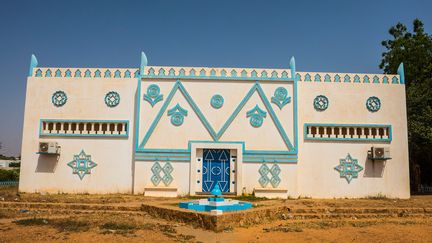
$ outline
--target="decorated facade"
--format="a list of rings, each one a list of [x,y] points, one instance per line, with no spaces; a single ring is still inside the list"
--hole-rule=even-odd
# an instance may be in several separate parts
[[[396,75],[340,73],[298,72],[293,57],[286,69],[149,66],[143,52],[140,68],[69,68],[40,67],[32,55],[27,83],[22,150],[22,166],[19,190],[23,192],[76,193],[129,193],[172,197],[182,195],[208,194],[217,184],[224,194],[253,194],[268,197],[312,197],[316,198],[384,196],[402,198],[409,198],[408,151],[404,72],[402,63]]]

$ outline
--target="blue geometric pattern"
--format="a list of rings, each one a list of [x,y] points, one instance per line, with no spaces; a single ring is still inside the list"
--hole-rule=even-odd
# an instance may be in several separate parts
[[[211,106],[216,109],[218,109],[222,107],[224,102],[224,98],[219,94],[214,95],[211,99]]]
[[[65,92],[61,91],[56,91],[52,96],[52,102],[54,106],[59,107],[63,106],[67,101],[67,96]]]
[[[175,126],[179,126],[183,124],[184,118],[186,115],[187,117],[188,112],[187,110],[183,108],[177,103],[178,104],[167,112],[168,116],[171,116],[171,123]]]
[[[363,167],[358,164],[358,160],[357,159],[353,159],[349,153],[348,154],[345,159],[340,159],[340,164],[334,168],[334,169],[340,173],[340,177],[346,179],[348,183],[354,178],[358,178],[358,173],[363,170]]]
[[[258,107],[258,105],[256,105],[253,109],[247,112],[247,117],[249,118],[250,116],[250,124],[254,127],[259,127],[263,124],[263,120],[266,116],[266,112]]]
[[[73,169],[73,174],[77,174],[79,176],[80,180],[82,180],[86,174],[91,174],[91,169],[98,165],[97,164],[91,160],[91,156],[86,154],[83,149],[78,155],[74,155],[74,157],[73,161],[69,162],[67,165]]]
[[[164,95],[160,94],[160,90],[159,86],[155,84],[151,84],[147,89],[147,93],[145,94],[144,95],[144,100],[150,103],[153,108],[155,104],[163,100],[163,96]]]
[[[177,91],[181,92],[184,97],[197,115],[209,133],[212,137],[214,141],[219,141],[219,140],[249,100],[254,93],[257,92],[263,102],[280,134],[286,145],[290,151],[295,150],[288,137],[283,127],[275,113],[263,90],[258,82],[253,85],[249,91],[222,127],[218,132],[215,131],[196,104],[190,95],[182,84],[181,81],[177,81],[167,97],[155,119],[153,121],[150,127],[147,131],[144,137],[138,147],[139,149],[143,149],[154,131],[160,120],[166,111],[172,99]]]
[[[379,98],[374,96],[367,98],[366,105],[367,109],[371,112],[377,112],[381,107],[381,103]]]
[[[263,188],[265,188],[269,183],[271,184],[273,188],[277,188],[281,181],[279,175],[281,171],[280,167],[275,162],[273,165],[270,170],[266,163],[263,163],[260,168],[259,170],[259,174],[261,175],[260,179],[258,181]]]
[[[274,95],[271,99],[272,103],[276,104],[280,109],[291,101],[291,97],[287,97],[288,93],[287,89],[283,87],[279,87],[275,90]]]
[[[220,190],[223,192],[230,192],[229,180],[230,182],[230,150],[226,149],[204,149],[203,152],[202,178],[202,186],[203,192],[208,192],[212,191],[215,186],[219,185]]]
[[[315,97],[313,104],[315,109],[319,111],[323,111],[327,109],[329,104],[329,101],[327,97],[323,95],[319,95]]]
[[[120,96],[117,92],[111,91],[107,93],[104,100],[105,100],[105,104],[109,107],[115,107],[119,104],[120,100]]]
[[[171,174],[172,173],[174,169],[170,162],[166,162],[164,166],[162,167],[159,162],[155,162],[151,169],[153,173],[151,180],[154,186],[158,186],[162,180],[165,186],[169,186],[172,182],[173,178]],[[160,175],[162,171],[163,175]]]

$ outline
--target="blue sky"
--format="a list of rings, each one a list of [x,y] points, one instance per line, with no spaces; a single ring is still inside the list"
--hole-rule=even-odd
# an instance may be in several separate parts
[[[291,56],[295,56],[298,70],[307,71],[367,72],[382,73],[378,67],[383,49],[380,44],[382,40],[389,38],[388,29],[399,21],[410,27],[414,18],[419,18],[424,22],[426,31],[432,34],[432,1],[421,0],[401,1],[348,1],[344,0],[314,1],[222,1],[89,1],[57,1],[34,1],[2,0],[0,10],[0,138],[3,146],[0,150],[2,154],[16,155],[20,154],[24,108],[26,78],[31,53],[36,54],[40,66],[71,67],[139,67],[140,51],[145,51],[151,65],[255,67],[287,68]]]

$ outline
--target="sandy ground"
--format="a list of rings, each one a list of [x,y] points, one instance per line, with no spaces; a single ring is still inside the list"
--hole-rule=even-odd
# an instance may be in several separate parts
[[[226,228],[223,232],[218,233],[200,228],[195,228],[187,224],[155,218],[145,213],[136,214],[129,212],[116,214],[99,211],[83,214],[62,214],[55,211],[46,210],[38,212],[37,210],[23,210],[19,208],[8,208],[5,203],[32,202],[52,202],[66,204],[78,204],[82,203],[106,204],[137,205],[144,200],[153,203],[172,205],[182,199],[175,199],[165,200],[126,195],[58,195],[16,194],[16,189],[0,190],[0,200],[4,202],[0,208],[0,242],[174,242],[266,242],[270,241],[279,242],[432,242],[432,217],[428,214],[419,214],[412,217],[367,218],[363,219],[352,218],[340,219],[306,219],[296,220],[290,219],[278,220],[247,227]],[[253,201],[263,205],[287,205],[291,207],[312,207],[393,208],[403,207],[420,208],[432,208],[432,196],[418,196],[408,200],[382,199],[350,199],[316,200],[309,199],[293,200],[277,200]]]

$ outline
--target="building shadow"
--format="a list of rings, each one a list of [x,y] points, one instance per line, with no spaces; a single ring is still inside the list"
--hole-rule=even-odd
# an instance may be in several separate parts
[[[60,156],[44,155],[39,155],[38,161],[37,162],[36,173],[54,173],[58,163],[59,157]]]
[[[375,178],[382,178],[383,176],[384,171],[386,162],[385,160],[375,160],[375,161],[368,159],[367,158],[365,162],[364,177]]]

